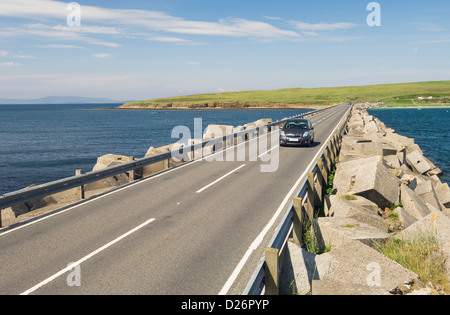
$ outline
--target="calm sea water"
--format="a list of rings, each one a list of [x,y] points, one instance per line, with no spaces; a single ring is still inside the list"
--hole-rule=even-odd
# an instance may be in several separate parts
[[[0,105],[0,195],[20,189],[32,184],[40,184],[72,176],[78,168],[87,172],[92,170],[98,157],[109,153],[129,156],[144,157],[150,146],[158,147],[179,141],[171,138],[172,128],[182,125],[194,131],[194,118],[202,118],[203,130],[209,124],[242,125],[263,118],[271,118],[275,120],[305,112],[304,110],[252,110],[240,111],[236,110],[216,111],[137,111],[99,110],[106,107],[115,108],[120,104],[108,105],[82,105]]]
[[[386,109],[373,109],[367,110],[370,114],[380,119],[387,126],[394,129],[399,134],[410,138],[414,138],[416,144],[418,144],[424,153],[424,155],[443,171],[444,175],[440,178],[442,182],[446,182],[450,184],[450,108],[406,108]]]
[[[84,105],[0,105],[0,195],[20,189],[32,184],[40,184],[74,175],[76,169],[91,170],[99,156],[110,153],[138,157],[143,157],[150,146],[158,147],[179,141],[171,137],[172,128],[182,125],[194,131],[194,118],[202,118],[203,130],[209,124],[224,124],[237,126],[263,118],[271,118],[275,120],[305,112],[301,110],[269,110],[185,111],[135,111],[101,110],[106,107],[115,107],[119,105]],[[450,183],[450,108],[438,109],[374,109],[368,111],[402,135],[413,138],[422,149],[427,157],[446,173],[440,180]]]

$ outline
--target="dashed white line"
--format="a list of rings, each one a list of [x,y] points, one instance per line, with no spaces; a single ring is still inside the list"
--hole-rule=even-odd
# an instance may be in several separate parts
[[[54,280],[82,263],[96,255],[111,246],[132,234],[149,224],[156,219],[152,218],[140,225],[119,237],[86,256],[82,258],[76,262],[72,263],[68,266],[50,277],[44,280],[38,284],[22,293],[21,295],[28,295],[34,292],[40,288]]]
[[[215,181],[204,187],[196,192],[196,193],[200,193],[207,189],[208,188],[214,185],[220,181],[227,177],[233,173],[237,171],[245,166],[245,163],[237,168],[226,174]]]

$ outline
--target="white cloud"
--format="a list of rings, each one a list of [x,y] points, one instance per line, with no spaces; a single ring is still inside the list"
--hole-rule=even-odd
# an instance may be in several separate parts
[[[17,63],[13,61],[9,62],[0,63],[0,66],[5,66],[10,67],[15,66],[19,66],[22,64],[18,63]]]
[[[357,26],[357,24],[351,23],[339,22],[341,23],[317,23],[315,24],[307,23],[299,21],[291,21],[290,24],[295,28],[301,31],[311,31],[315,32],[322,31],[332,31],[340,29],[349,29]]]
[[[195,42],[193,41],[175,37],[157,36],[153,37],[149,37],[148,40],[158,42],[168,43],[179,44],[195,44]]]
[[[100,23],[112,25],[118,25],[147,30],[181,34],[250,37],[268,39],[276,39],[297,38],[299,34],[291,30],[284,30],[267,23],[242,19],[221,20],[217,22],[193,21],[178,17],[171,16],[162,12],[143,10],[110,9],[93,6],[81,5],[81,27],[75,27],[58,26],[51,29],[56,32],[78,34],[121,35],[125,31],[112,27],[83,26],[89,23]],[[44,0],[3,0],[0,4],[0,16],[33,19],[65,19],[68,13],[66,3],[58,1]]]
[[[103,59],[108,58],[112,56],[110,53],[97,53],[99,54],[95,54],[92,56],[96,58]]]
[[[84,47],[79,46],[75,45],[71,45],[55,44],[50,44],[46,45],[40,45],[36,47],[43,48],[60,49],[84,49]]]

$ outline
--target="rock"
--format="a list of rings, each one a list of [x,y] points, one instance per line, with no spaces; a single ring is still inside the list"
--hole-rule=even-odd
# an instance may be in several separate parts
[[[399,188],[400,182],[391,172],[381,156],[376,156],[340,163],[337,166],[333,186],[336,190],[338,194],[344,195],[348,194],[353,195],[359,195],[375,203],[382,208],[398,204],[399,200]]]

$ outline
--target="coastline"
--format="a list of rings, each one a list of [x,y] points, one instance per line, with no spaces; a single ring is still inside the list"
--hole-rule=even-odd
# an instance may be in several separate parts
[[[192,110],[218,111],[229,110],[296,110],[294,109],[303,110],[310,110],[321,109],[328,106],[333,106],[331,105],[303,105],[299,106],[277,106],[273,107],[269,106],[265,106],[233,107],[204,107],[200,106],[196,107],[169,107],[165,106],[153,107],[138,107],[140,106],[132,107],[121,107],[121,106],[114,108],[106,108],[104,109],[117,110],[143,110],[160,111],[187,110],[185,111]]]

